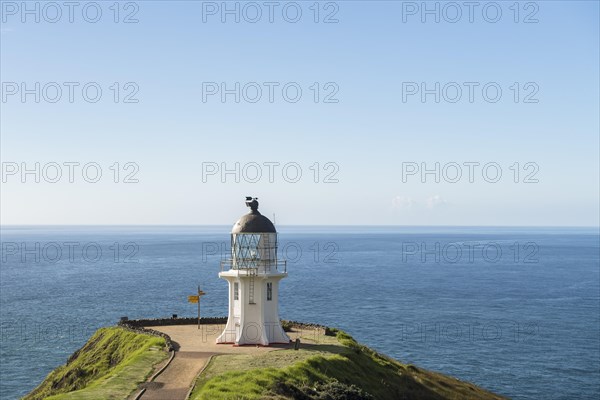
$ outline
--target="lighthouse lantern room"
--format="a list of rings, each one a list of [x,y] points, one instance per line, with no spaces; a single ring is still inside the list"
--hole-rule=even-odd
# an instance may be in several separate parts
[[[229,301],[228,320],[224,332],[217,338],[216,343],[231,343],[237,345],[255,344],[266,345],[274,343],[288,343],[290,339],[281,327],[278,310],[279,281],[287,276],[286,261],[277,259],[277,233],[273,223],[259,212],[257,198],[246,197],[246,206],[250,207],[250,212],[242,217],[234,224],[231,234],[231,259],[221,261],[220,278],[227,280],[229,287]]]

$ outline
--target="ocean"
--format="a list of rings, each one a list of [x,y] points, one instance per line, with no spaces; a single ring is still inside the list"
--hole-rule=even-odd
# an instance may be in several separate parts
[[[421,227],[283,227],[279,227],[279,256],[286,259],[289,276],[281,282],[280,314],[283,319],[319,323],[344,329],[361,342],[398,360],[467,380],[499,394],[516,399],[600,399],[600,250],[598,228]],[[96,328],[115,324],[124,315],[131,319],[196,315],[196,305],[185,302],[200,284],[207,295],[202,298],[202,316],[225,316],[227,311],[227,283],[218,278],[220,260],[228,257],[230,226],[153,226],[7,227],[1,228],[0,309],[0,398],[16,399],[30,391],[54,368],[66,362],[69,355],[83,345]]]

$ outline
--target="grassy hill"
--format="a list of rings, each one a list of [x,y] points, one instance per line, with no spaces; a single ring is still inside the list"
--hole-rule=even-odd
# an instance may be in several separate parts
[[[138,384],[146,380],[153,370],[153,366],[166,358],[169,354],[164,350],[165,344],[165,339],[154,336],[136,333],[117,327],[99,329],[84,346],[70,357],[66,365],[61,366],[52,371],[41,384],[23,399],[28,400],[50,399],[54,400],[83,399],[97,400],[102,399],[125,399],[137,388]]]
[[[205,370],[197,379],[195,387],[190,398],[194,400],[249,399],[346,400],[388,399],[392,400],[413,399],[503,399],[498,396],[467,382],[405,364],[380,354],[365,346],[359,344],[345,332],[333,329],[334,336],[319,345],[303,344],[301,350],[288,349],[266,353],[259,356],[239,355],[220,355],[213,358]]]
[[[399,362],[358,343],[343,331],[328,328],[326,336],[322,336],[315,342],[301,336],[301,349],[284,348],[258,354],[226,354],[214,356],[204,370],[197,378],[190,399],[197,400],[241,399],[352,400],[388,399],[392,400],[413,399],[503,399],[470,383]],[[72,355],[66,365],[57,368],[33,391],[23,399],[29,400],[48,399],[58,400],[71,399],[126,399],[149,377],[156,365],[166,358],[165,338],[136,333],[117,327],[99,329],[85,346]]]

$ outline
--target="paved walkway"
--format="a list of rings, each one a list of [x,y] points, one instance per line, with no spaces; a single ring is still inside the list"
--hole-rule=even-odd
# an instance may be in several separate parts
[[[212,355],[225,354],[258,354],[283,348],[291,347],[291,345],[278,345],[271,347],[244,346],[236,347],[229,344],[216,344],[215,341],[225,325],[201,325],[199,330],[196,325],[174,325],[172,326],[152,326],[148,328],[168,334],[173,341],[176,351],[175,357],[166,369],[152,382],[142,384],[147,390],[140,399],[145,400],[184,400],[194,380]]]

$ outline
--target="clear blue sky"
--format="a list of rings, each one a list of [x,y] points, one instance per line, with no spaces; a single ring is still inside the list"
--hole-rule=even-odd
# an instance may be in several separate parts
[[[450,23],[456,12],[441,1],[439,24],[428,14],[423,24],[418,2],[337,1],[338,10],[322,1],[319,20],[334,11],[339,23],[314,23],[313,1],[299,3],[303,13],[299,23],[286,22],[281,13],[286,2],[280,2],[270,23],[266,6],[258,23],[234,22],[232,15],[222,24],[219,15],[202,15],[213,6],[199,1],[142,1],[119,13],[119,21],[133,11],[139,23],[113,23],[112,2],[101,2],[103,15],[97,24],[84,21],[80,7],[74,10],[74,23],[69,23],[66,7],[59,23],[49,23],[55,12],[48,8],[38,24],[29,16],[4,5],[1,39],[1,79],[4,84],[1,117],[1,155],[3,166],[75,162],[100,164],[104,176],[96,183],[86,183],[77,169],[74,184],[64,176],[58,183],[22,181],[19,174],[6,176],[1,192],[1,224],[231,224],[244,211],[243,196],[258,196],[265,215],[276,213],[278,224],[519,225],[599,225],[599,9],[597,1],[539,1],[534,8],[521,1],[517,24],[511,2],[499,2],[502,14],[498,23],[487,22],[482,13],[483,1],[474,11],[472,24],[465,6],[457,23]],[[497,184],[486,182],[477,168],[472,183],[464,176],[457,184],[428,176],[424,184],[418,175],[402,179],[403,162],[447,165],[466,162],[497,163],[504,174]],[[35,82],[78,82],[73,103],[68,102],[66,86],[58,103],[34,102],[34,96],[7,95],[7,82],[25,83],[33,89]],[[255,103],[211,96],[203,103],[203,82],[258,83],[264,87],[262,100]],[[428,95],[424,104],[418,94],[403,101],[403,82],[425,82],[429,88],[455,81],[464,87],[462,99],[454,103]],[[263,178],[256,183],[215,175],[202,178],[203,162],[247,165],[253,162],[263,165]],[[271,184],[264,162],[299,163],[303,176],[296,184],[287,182],[277,167]],[[112,163],[136,162],[138,183],[113,183]],[[136,82],[138,103],[113,102],[111,84]],[[80,89],[86,82],[97,82],[104,94],[96,104],[83,100]],[[304,90],[297,104],[282,99],[281,86],[294,81]],[[504,91],[498,103],[484,101],[480,87],[493,81]],[[523,183],[527,161],[538,165],[537,183]],[[324,183],[326,162],[336,163],[338,183]],[[278,82],[273,103],[269,102],[264,82]],[[469,102],[465,82],[478,82],[473,103]],[[321,98],[337,86],[336,103],[324,103]],[[315,104],[310,86],[319,81],[321,99]],[[516,184],[510,166],[519,161],[521,173]],[[320,163],[319,183],[315,183],[311,164]],[[514,102],[514,81],[521,85],[519,102]],[[536,87],[535,104],[522,101]],[[254,11],[246,7],[246,17],[253,18]],[[488,9],[487,19],[494,19],[494,9]],[[538,23],[522,22],[528,15]],[[121,88],[121,96],[132,90]]]

